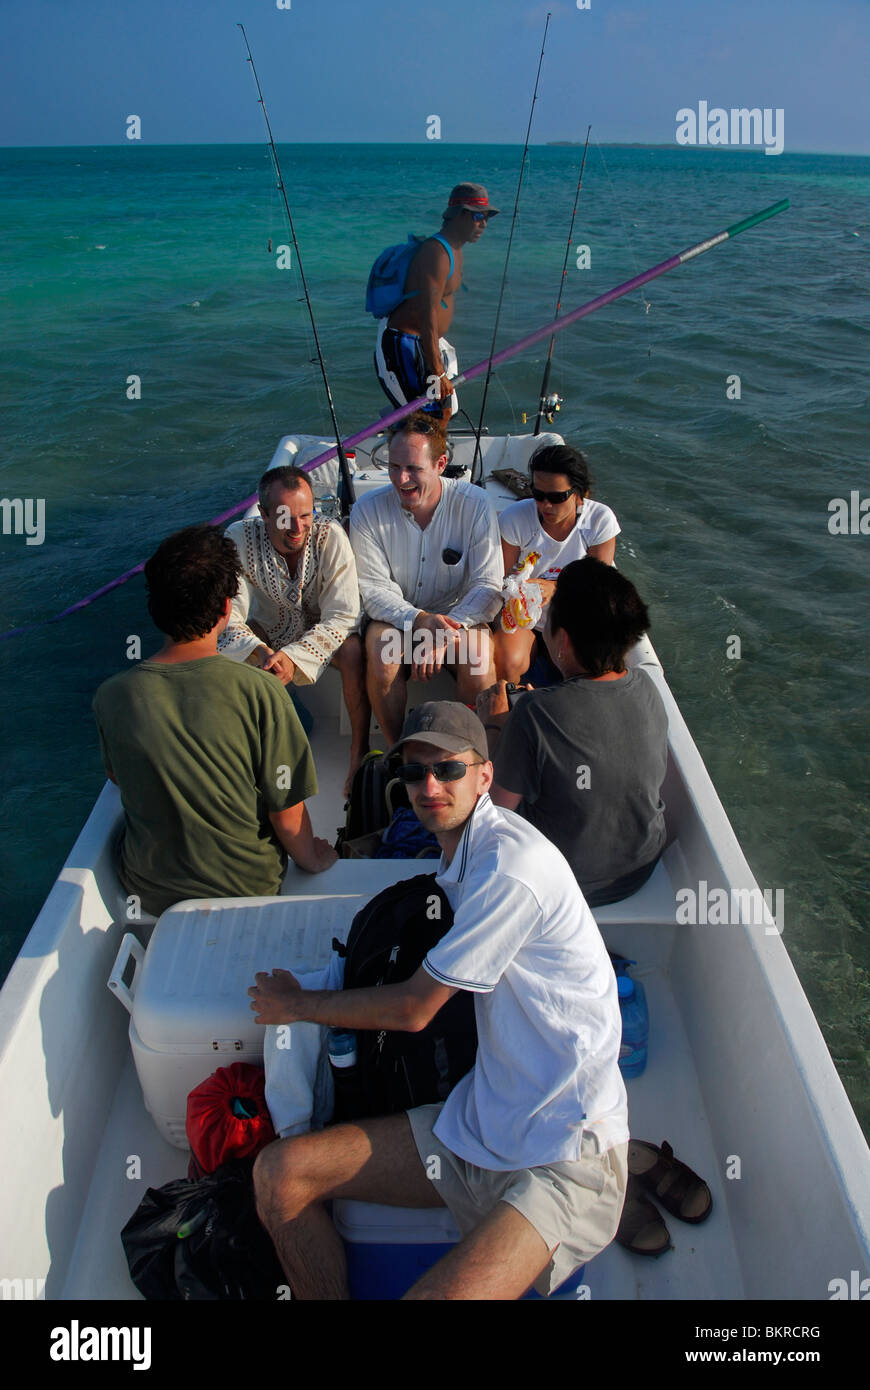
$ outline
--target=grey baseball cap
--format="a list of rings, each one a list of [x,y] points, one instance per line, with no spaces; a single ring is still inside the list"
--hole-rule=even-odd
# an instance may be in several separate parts
[[[405,742],[413,740],[452,752],[461,752],[470,748],[485,761],[489,759],[486,732],[478,716],[464,704],[454,701],[428,701],[408,712],[399,741],[388,751],[392,753],[400,750]]]

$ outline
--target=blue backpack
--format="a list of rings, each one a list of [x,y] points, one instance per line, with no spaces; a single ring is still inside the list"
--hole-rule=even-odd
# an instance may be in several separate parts
[[[422,244],[430,238],[409,234],[406,242],[393,245],[385,249],[376,259],[370,272],[366,293],[366,310],[378,319],[388,316],[403,302],[417,293],[405,294],[404,289],[411,262]],[[452,249],[445,239],[436,234],[432,239],[439,241],[447,250],[450,260],[449,276],[453,274],[454,258]]]

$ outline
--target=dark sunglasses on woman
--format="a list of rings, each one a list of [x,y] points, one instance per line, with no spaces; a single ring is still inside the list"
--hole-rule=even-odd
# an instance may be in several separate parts
[[[550,503],[556,505],[566,502],[574,493],[574,489],[570,489],[562,492],[548,492],[538,489],[532,485],[531,488],[531,494],[534,500],[539,501],[545,501]]]

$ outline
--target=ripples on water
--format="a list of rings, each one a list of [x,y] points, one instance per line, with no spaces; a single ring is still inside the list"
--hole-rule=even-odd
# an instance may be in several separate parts
[[[727,152],[591,149],[575,240],[592,246],[592,269],[569,268],[564,304],[570,308],[753,211],[788,195],[790,211],[568,330],[558,341],[553,385],[566,399],[559,428],[590,451],[600,495],[622,522],[621,563],[651,603],[654,644],[760,885],[786,888],[786,943],[864,1127],[870,1127],[867,820],[867,538],[828,534],[828,500],[870,486],[867,474],[869,159]],[[0,252],[7,306],[0,328],[5,361],[3,495],[46,497],[47,537],[41,548],[4,536],[1,629],[50,615],[147,555],[166,531],[211,516],[248,493],[282,433],[325,430],[328,422],[295,273],[277,273],[265,243],[286,241],[267,156],[259,147],[2,151],[7,230]],[[102,782],[89,704],[98,682],[123,664],[128,633],[152,634],[138,580],[70,620],[0,646],[6,707],[12,715],[6,748],[3,968],[8,968]],[[371,368],[372,325],[361,309],[369,262],[385,243],[435,228],[447,188],[464,177],[484,181],[501,207],[511,209],[520,151],[509,147],[285,147],[283,165],[342,428],[350,433],[384,408]],[[552,317],[580,150],[532,149],[502,317],[500,347]],[[509,219],[504,213],[470,253],[453,336],[465,366],[487,355]],[[521,431],[520,412],[536,408],[542,352],[506,364],[490,394],[490,429]],[[141,375],[142,401],[126,401],[126,378]],[[740,375],[742,400],[726,400],[725,380]],[[742,660],[726,659],[730,634],[741,636]],[[478,383],[462,393],[472,415],[481,395]]]

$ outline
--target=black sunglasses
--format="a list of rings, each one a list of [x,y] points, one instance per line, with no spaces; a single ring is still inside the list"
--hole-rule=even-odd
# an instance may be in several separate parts
[[[468,764],[460,760],[444,760],[431,765],[425,765],[413,762],[404,764],[395,771],[397,776],[405,785],[418,783],[424,781],[427,773],[431,772],[435,779],[441,783],[457,781],[462,779],[466,774],[469,767],[481,765],[480,761]]]
[[[531,494],[534,500],[539,501],[545,501],[550,503],[556,505],[566,502],[574,493],[574,488],[561,492],[548,492],[538,489],[532,485],[531,488]]]

